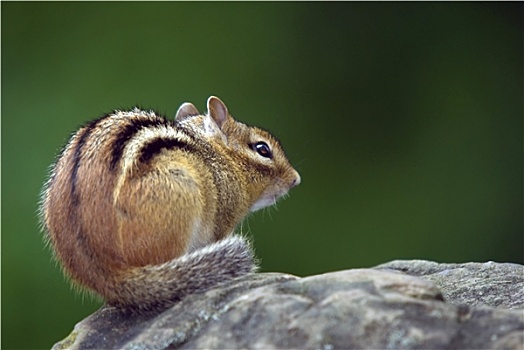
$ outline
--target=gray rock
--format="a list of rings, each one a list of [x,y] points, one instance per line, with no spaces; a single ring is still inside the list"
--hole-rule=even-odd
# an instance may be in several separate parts
[[[362,348],[385,349],[523,349],[524,343],[523,282],[524,266],[512,264],[440,264],[424,261],[395,261],[372,269],[359,269],[336,272],[304,278],[281,274],[258,274],[237,280],[230,285],[201,294],[188,297],[169,309],[156,315],[142,316],[131,315],[109,307],[103,308],[79,323],[69,337],[54,346],[55,349],[176,349],[214,348],[223,349],[249,348],[258,349],[288,348],[293,349],[358,349]]]
[[[441,291],[447,301],[456,304],[465,304],[471,306],[483,306],[512,309],[524,309],[524,266],[510,263],[503,264],[494,262],[454,264],[440,264],[434,262],[419,260],[402,261],[398,260],[377,266],[378,269],[389,269],[399,271],[412,276],[416,276],[433,282]]]

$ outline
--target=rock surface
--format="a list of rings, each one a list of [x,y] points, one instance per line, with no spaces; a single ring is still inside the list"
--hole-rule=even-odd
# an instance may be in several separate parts
[[[433,262],[420,260],[411,260],[409,261],[395,261],[377,266],[380,269],[390,269],[399,271],[409,275],[423,278],[432,282],[441,290],[446,300],[455,304],[465,304],[471,306],[484,306],[511,309],[524,309],[524,269],[522,265],[508,263],[502,264],[493,262],[481,263],[447,264],[441,264]]]
[[[257,274],[236,281],[230,285],[203,294],[190,296],[164,312],[147,316],[132,316],[111,308],[103,308],[79,323],[69,337],[55,345],[53,349],[176,349],[214,348],[221,349],[254,348],[259,349],[358,349],[363,348],[386,349],[524,349],[524,266],[513,264],[486,263],[444,264],[415,260],[411,261],[395,261],[369,269],[355,269],[302,278],[289,275],[272,273]]]

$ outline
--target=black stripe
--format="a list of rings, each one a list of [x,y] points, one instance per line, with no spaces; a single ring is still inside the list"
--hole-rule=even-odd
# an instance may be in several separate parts
[[[79,201],[79,197],[76,190],[77,182],[78,170],[80,165],[82,150],[90,134],[100,121],[110,116],[106,115],[102,117],[94,120],[90,122],[84,126],[77,142],[76,147],[73,154],[73,166],[71,174],[71,197],[73,205],[78,205]]]
[[[169,138],[165,138],[158,137],[150,141],[143,146],[140,151],[139,162],[142,163],[146,163],[156,155],[163,149],[170,149],[177,148],[185,150],[191,152],[195,152],[195,147],[183,141],[176,139]]]
[[[117,136],[115,140],[113,145],[113,149],[110,166],[110,170],[114,170],[116,166],[122,157],[124,149],[127,143],[140,129],[152,126],[167,126],[172,124],[164,118],[160,117],[148,118],[142,118],[136,117],[129,119],[129,124],[125,126],[121,132]]]

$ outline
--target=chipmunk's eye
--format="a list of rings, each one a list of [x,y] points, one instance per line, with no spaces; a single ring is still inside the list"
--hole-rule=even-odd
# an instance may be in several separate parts
[[[260,155],[263,157],[272,159],[271,158],[273,157],[270,147],[264,142],[260,141],[252,145],[253,150],[254,150]]]

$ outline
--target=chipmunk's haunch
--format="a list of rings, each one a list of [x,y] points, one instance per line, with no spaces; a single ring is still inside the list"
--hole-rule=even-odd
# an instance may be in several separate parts
[[[126,112],[119,111],[88,123],[73,136],[58,159],[44,188],[41,210],[42,219],[57,258],[73,281],[101,295],[109,304],[138,311],[166,308],[187,294],[205,291],[219,284],[254,271],[253,254],[249,245],[243,238],[231,234],[236,226],[248,213],[273,204],[300,182],[300,176],[289,163],[278,141],[270,133],[255,127],[249,127],[233,119],[222,101],[214,96],[207,100],[208,113],[202,116],[192,104],[186,103],[181,106],[174,121],[137,109]]]

